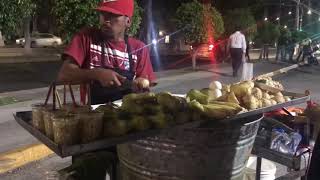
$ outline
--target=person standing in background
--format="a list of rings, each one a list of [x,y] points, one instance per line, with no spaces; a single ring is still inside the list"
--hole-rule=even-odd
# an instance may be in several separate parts
[[[232,61],[233,75],[235,78],[238,74],[238,71],[241,65],[245,55],[247,47],[246,42],[245,35],[240,32],[240,28],[238,26],[236,29],[236,32],[232,34],[229,38],[228,46],[229,48]]]
[[[247,59],[246,58],[247,62],[250,62],[250,51],[249,53],[250,49],[250,43],[248,39],[246,42],[246,51],[245,56]]]

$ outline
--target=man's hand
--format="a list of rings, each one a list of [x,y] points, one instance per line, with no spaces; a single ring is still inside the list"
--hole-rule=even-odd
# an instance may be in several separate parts
[[[123,76],[112,70],[108,69],[97,68],[92,71],[94,71],[94,75],[95,79],[99,81],[101,85],[105,87],[116,86],[121,86],[123,81],[127,78]]]

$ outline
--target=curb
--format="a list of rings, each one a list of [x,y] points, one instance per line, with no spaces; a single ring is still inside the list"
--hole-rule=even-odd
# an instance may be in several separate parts
[[[12,150],[6,152],[0,153],[0,174],[8,172],[27,164],[31,162],[39,160],[44,158],[52,154],[53,154],[53,152],[43,144],[33,144],[31,145],[30,145]]]
[[[8,64],[13,63],[11,64],[20,63],[31,63],[48,62],[56,62],[61,61],[61,57],[59,55],[55,55],[49,56],[45,55],[47,56],[31,57],[0,57],[0,64]]]

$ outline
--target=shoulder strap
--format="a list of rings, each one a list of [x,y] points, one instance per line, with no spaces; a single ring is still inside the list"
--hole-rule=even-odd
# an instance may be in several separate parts
[[[132,56],[131,46],[130,46],[129,42],[128,38],[129,39],[127,34],[126,34],[124,39],[125,41],[125,43],[127,47],[128,55],[130,66],[130,72],[133,73],[134,71],[134,64]]]
[[[129,60],[130,72],[134,73],[134,64],[132,56],[131,45],[130,47],[128,35],[125,35],[125,38],[124,38],[126,46],[127,46],[128,56]],[[101,50],[102,54],[101,52],[101,60],[104,68],[105,66],[106,68],[105,61],[105,43],[103,40],[101,43],[102,52]]]

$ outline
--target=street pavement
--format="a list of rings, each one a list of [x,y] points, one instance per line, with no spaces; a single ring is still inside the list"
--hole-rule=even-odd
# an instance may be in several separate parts
[[[218,80],[226,84],[239,81],[239,78],[235,78],[230,75],[232,71],[229,64],[213,64],[211,65],[206,63],[198,67],[196,71],[192,70],[191,67],[157,72],[158,80],[159,85],[152,89],[154,92],[168,91],[173,93],[182,94],[193,88],[198,89],[207,87],[212,80]],[[12,114],[19,111],[31,110],[31,104],[39,102],[43,102],[47,89],[48,88],[43,88],[6,92],[0,93],[0,97],[5,96],[15,97],[24,102],[21,102],[4,106],[0,106],[0,152],[5,152],[20,147],[32,144],[39,142],[17,124],[14,120]],[[307,89],[311,91],[313,100],[320,102],[320,86],[318,85],[320,78],[320,67],[302,67],[300,68],[278,76],[274,79],[281,81],[287,91],[302,93]],[[20,180],[31,179],[36,180],[45,179],[50,171],[60,169],[70,164],[70,158],[61,159],[55,155],[51,155],[43,159],[0,175],[0,180]],[[279,69],[291,65],[284,63],[272,63],[265,61],[254,64],[254,74],[255,76]],[[0,170],[1,168],[1,158],[0,160]]]

